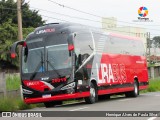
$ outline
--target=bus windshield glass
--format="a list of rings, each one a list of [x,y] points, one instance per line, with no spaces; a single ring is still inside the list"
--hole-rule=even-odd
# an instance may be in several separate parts
[[[22,68],[23,73],[33,73],[36,69],[36,68],[38,69],[37,67],[39,66],[39,70],[37,70],[37,72],[40,71],[38,72],[43,71],[40,69],[44,69],[44,62],[43,64],[44,58],[44,47],[40,47],[38,48],[30,49],[27,56],[25,55],[23,56],[22,65],[23,65]]]
[[[49,36],[42,38],[30,39],[27,41],[28,51],[26,55],[25,52],[25,48],[23,48],[22,55],[22,72],[25,73],[46,72],[49,71],[54,71],[61,70],[69,68],[71,68],[71,57],[69,54],[67,40],[65,39],[67,39],[66,35],[58,34],[55,35]]]
[[[47,70],[50,71],[56,69],[56,70],[61,69],[70,68],[71,66],[71,57],[69,56],[68,45],[66,44],[62,44],[58,45],[46,46],[47,56]]]

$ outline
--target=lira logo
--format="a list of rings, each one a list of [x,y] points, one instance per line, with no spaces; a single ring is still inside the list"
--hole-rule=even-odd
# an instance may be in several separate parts
[[[49,29],[45,29],[37,31],[36,34],[41,34],[48,33],[55,32],[55,29],[52,28],[52,29],[47,28]]]
[[[98,83],[107,83],[105,84],[109,83],[107,84],[114,83],[119,83],[117,82],[121,83],[123,82],[125,83],[127,78],[126,75],[125,67],[124,64],[108,64],[102,63],[104,64],[100,64],[100,68],[98,68],[98,64],[96,64],[98,79]]]

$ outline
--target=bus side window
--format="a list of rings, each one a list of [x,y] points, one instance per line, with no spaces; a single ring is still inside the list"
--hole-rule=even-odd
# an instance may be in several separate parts
[[[132,42],[131,41],[132,45],[131,49],[132,47],[132,55],[145,56],[144,45],[143,47],[143,42],[138,40],[131,40]]]
[[[144,46],[142,41],[136,41],[137,49],[136,47],[137,51],[137,55],[144,56],[145,56]]]
[[[91,35],[91,33],[86,31],[82,31],[82,32],[77,33],[74,41],[75,48],[75,52],[77,57],[80,55],[78,54],[81,54],[81,58],[82,62],[84,62],[87,56],[88,58],[93,51],[93,43]]]
[[[109,40],[110,39],[107,35],[100,33],[96,32],[98,33],[94,32],[93,31],[93,35],[95,43],[95,49],[98,53],[99,52],[109,53],[109,45],[110,47],[109,43],[110,45]]]

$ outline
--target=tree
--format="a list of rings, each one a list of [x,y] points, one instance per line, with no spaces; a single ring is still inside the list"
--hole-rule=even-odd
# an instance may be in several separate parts
[[[37,10],[30,10],[29,8],[29,4],[24,2],[23,2],[21,7],[22,9],[22,25],[24,28],[33,27],[37,27],[42,25],[46,22],[44,21],[43,21],[41,16],[39,15]],[[15,0],[3,0],[1,1],[0,2],[0,24],[3,24],[4,22],[10,20],[8,19],[12,19],[12,22],[15,24],[17,24],[17,3],[13,1]]]
[[[13,64],[14,65],[18,66],[19,65],[18,62],[18,56],[17,59],[13,60],[10,57],[10,48],[13,43],[17,41],[18,33],[17,25],[13,24],[11,19],[10,19],[4,23],[0,26],[0,45],[1,43],[0,50],[0,60],[7,61]],[[24,28],[23,31],[24,37],[26,37],[28,33],[29,33],[35,29],[33,28]]]
[[[11,19],[1,25],[0,28],[0,34],[1,32],[0,37],[0,43],[1,41],[0,52],[1,52],[0,57],[2,60],[9,61],[8,55],[10,47],[12,44],[17,38],[17,31],[16,27],[11,21]]]
[[[39,14],[38,16],[38,11],[36,10],[30,10],[29,8],[29,4],[28,3],[24,3],[22,6],[22,19],[23,23],[22,21],[23,27],[29,28],[27,27],[35,27],[33,28],[41,26],[46,22],[44,21],[43,21],[41,16]],[[15,22],[18,22],[16,20],[18,19],[16,19]]]
[[[157,36],[153,37],[154,44],[155,46],[160,48],[160,36]]]
[[[12,0],[1,0],[0,3],[0,45],[1,43],[0,48],[0,67],[2,63],[3,60],[6,63],[12,64],[16,66],[18,66],[18,56],[16,60],[11,60],[10,55],[10,48],[12,44],[16,41],[17,41],[18,37],[18,33],[17,18],[17,3]],[[39,14],[38,16],[38,11],[34,10],[30,10],[29,8],[29,4],[27,3],[22,3],[22,18],[23,34],[24,38],[31,32],[35,29],[34,28],[44,24],[46,22],[44,21],[43,21],[41,16]]]

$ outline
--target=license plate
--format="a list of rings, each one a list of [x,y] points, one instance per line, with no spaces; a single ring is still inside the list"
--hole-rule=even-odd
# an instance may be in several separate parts
[[[41,98],[50,98],[51,96],[51,94],[46,94],[41,96],[43,97]]]

